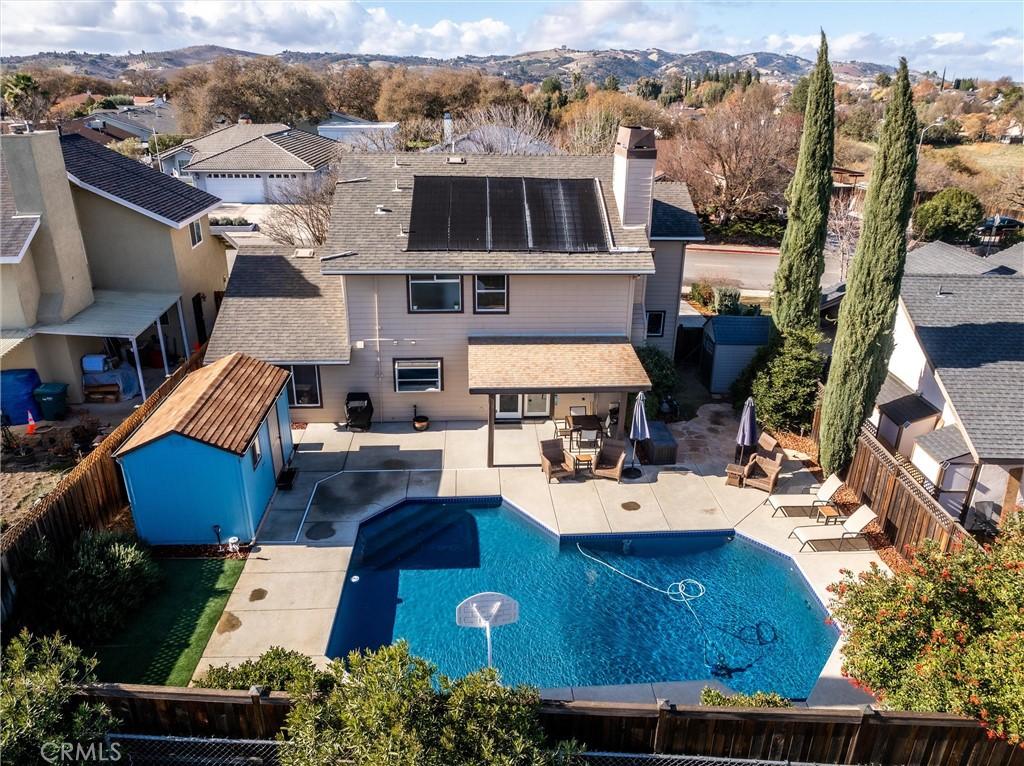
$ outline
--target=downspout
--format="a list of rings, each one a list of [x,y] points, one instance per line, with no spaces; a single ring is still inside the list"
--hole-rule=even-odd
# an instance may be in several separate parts
[[[384,393],[382,360],[381,351],[381,330],[379,308],[379,277],[374,275],[374,330],[376,350],[376,375],[378,383],[378,400],[380,403],[380,409],[378,418],[379,422],[383,422],[384,407],[383,409]]]
[[[635,296],[636,284],[638,276],[631,276],[629,285],[627,305],[626,316],[626,330],[625,334],[627,339],[632,340],[632,326],[633,308]]]

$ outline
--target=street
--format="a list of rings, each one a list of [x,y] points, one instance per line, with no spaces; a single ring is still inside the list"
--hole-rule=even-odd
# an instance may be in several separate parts
[[[734,285],[747,290],[770,290],[779,259],[777,249],[742,246],[696,244],[687,246],[685,258],[683,287],[686,291],[693,282],[703,279],[713,283]],[[839,265],[835,258],[826,257],[826,267],[820,283],[824,286],[839,282]]]

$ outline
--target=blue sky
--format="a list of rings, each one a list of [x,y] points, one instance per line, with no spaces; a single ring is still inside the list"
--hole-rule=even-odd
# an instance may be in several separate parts
[[[820,26],[827,30],[834,58],[894,63],[899,55],[907,55],[913,68],[941,70],[945,65],[952,74],[993,77],[1005,74],[1024,80],[1024,4],[1017,1],[986,0],[873,2],[858,0],[811,2],[740,1],[664,2],[635,0],[490,2],[357,2],[353,0],[308,0],[299,3],[274,0],[170,0],[166,2],[119,0],[1,0],[0,5],[0,54],[27,54],[43,48],[101,52],[156,50],[211,43],[268,53],[287,49],[449,57],[464,54],[511,53],[563,45],[583,49],[614,47],[643,48],[656,47],[680,53],[708,49],[737,53],[761,50],[812,56]]]

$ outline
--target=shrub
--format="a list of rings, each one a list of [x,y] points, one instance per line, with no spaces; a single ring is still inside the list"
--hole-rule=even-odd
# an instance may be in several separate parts
[[[845,634],[843,671],[855,684],[867,690],[888,707],[903,710],[945,712],[975,717],[994,735],[1019,745],[1024,739],[1024,613],[1024,520],[1021,509],[1003,508],[1009,518],[993,547],[987,551],[968,544],[956,552],[942,553],[936,543],[930,540],[914,553],[912,564],[889,575],[876,566],[857,576],[845,570],[840,581],[828,587],[834,595],[831,610]]]
[[[750,393],[754,398],[758,420],[771,430],[787,430],[798,431],[810,425],[817,396],[817,384],[824,369],[824,358],[815,347],[823,338],[817,330],[795,329],[757,354],[751,364],[734,386],[735,403],[740,404],[744,401],[740,380],[749,381]]]
[[[966,241],[981,222],[984,216],[984,209],[979,199],[970,192],[956,187],[945,189],[917,208],[913,216],[913,228],[922,239],[933,240],[938,239],[955,242]]]
[[[674,393],[679,384],[679,377],[673,360],[663,351],[653,346],[644,345],[636,350],[639,359],[652,383],[652,389],[650,393],[659,399]]]
[[[690,299],[703,307],[709,307],[711,306],[714,295],[712,286],[706,281],[702,281],[691,284],[690,295]]]
[[[740,304],[740,292],[738,288],[727,286],[718,286],[714,288],[714,307],[717,313],[721,315],[734,315],[741,313]]]
[[[775,693],[758,691],[752,694],[739,693],[732,695],[727,695],[711,687],[706,687],[701,690],[700,701],[701,705],[719,707],[766,708],[787,708],[792,707],[791,701]]]
[[[235,666],[225,665],[210,667],[203,677],[194,682],[197,687],[246,690],[254,686],[261,686],[268,690],[285,691],[293,684],[299,681],[317,677],[318,671],[310,658],[299,652],[278,647],[272,647],[254,660],[247,660]]]
[[[62,631],[81,643],[93,643],[107,639],[122,626],[130,614],[138,609],[159,580],[159,570],[148,551],[131,535],[102,531],[87,531],[80,536],[68,553],[55,553],[48,541],[42,540],[31,554],[25,575],[18,583],[22,591],[18,601],[26,605],[25,621],[38,632]]]
[[[116,726],[117,720],[105,705],[75,701],[74,696],[80,685],[95,681],[96,659],[85,656],[59,634],[49,637],[35,638],[25,630],[12,639],[3,652],[4,671],[0,680],[0,748],[5,764],[41,764],[41,748],[48,743],[74,742],[86,745],[97,740]]]

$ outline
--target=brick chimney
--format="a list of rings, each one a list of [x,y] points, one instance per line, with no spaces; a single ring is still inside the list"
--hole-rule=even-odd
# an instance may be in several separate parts
[[[655,131],[637,126],[619,126],[616,139],[613,163],[613,189],[617,207],[623,227],[650,227],[652,199],[656,157]]]

